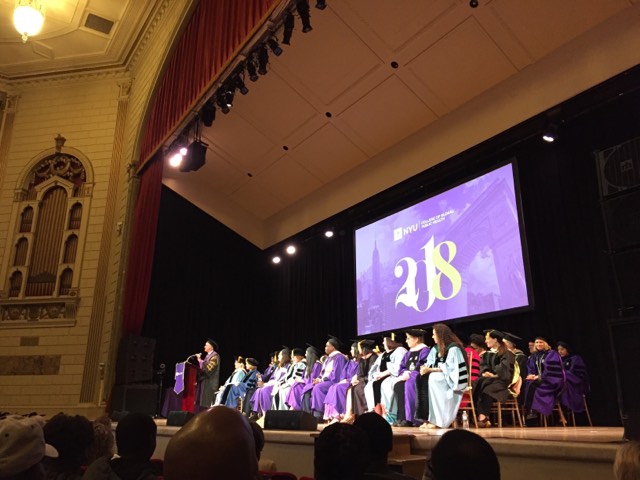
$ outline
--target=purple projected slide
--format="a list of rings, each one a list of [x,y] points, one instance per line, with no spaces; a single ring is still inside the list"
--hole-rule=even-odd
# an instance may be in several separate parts
[[[529,306],[512,165],[508,164],[465,183],[357,230],[355,234],[356,262],[357,322],[358,336],[521,307]]]

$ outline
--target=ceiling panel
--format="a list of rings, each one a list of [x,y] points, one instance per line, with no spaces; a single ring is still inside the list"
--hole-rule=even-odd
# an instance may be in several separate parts
[[[322,182],[301,165],[297,163],[289,156],[285,155],[271,165],[264,171],[255,177],[255,181],[285,205],[295,202],[322,186]]]
[[[251,212],[257,217],[264,220],[276,213],[284,207],[285,203],[279,200],[261,186],[255,181],[249,181],[240,187],[230,198],[247,211]]]

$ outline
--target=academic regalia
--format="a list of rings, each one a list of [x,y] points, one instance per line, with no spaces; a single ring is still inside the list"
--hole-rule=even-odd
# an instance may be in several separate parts
[[[470,369],[470,373],[469,384],[470,384],[478,378],[480,374],[480,363],[481,359],[479,354],[471,347],[466,347],[465,349],[466,359],[468,359],[471,354],[471,365],[467,365]],[[460,408],[468,406],[469,402],[468,394],[464,394],[461,401]]]
[[[274,387],[286,374],[288,365],[276,368],[272,375],[270,380],[262,385],[257,387],[251,399],[251,406],[252,412],[256,412],[259,414],[263,413],[270,409],[272,404],[272,391]]]
[[[213,351],[207,354],[204,359],[199,360],[199,367],[198,378],[199,378],[197,395],[198,401],[198,405],[205,408],[209,408],[212,404],[215,398],[215,394],[219,389],[219,380],[220,358],[217,352]]]
[[[546,416],[550,415],[561,392],[565,383],[565,373],[561,358],[557,351],[553,350],[546,351],[536,351],[529,357],[528,366],[528,375],[538,375],[538,380],[526,380],[524,408],[534,410]]]
[[[231,408],[237,408],[238,403],[238,399],[243,398],[245,402],[249,402],[246,398],[247,392],[253,392],[257,384],[259,372],[255,370],[249,370],[246,375],[238,385],[228,385],[224,392],[220,403]]]
[[[388,410],[389,420],[396,420],[400,421],[405,420],[411,423],[417,419],[416,414],[418,395],[417,390],[419,381],[418,380],[420,367],[425,364],[430,350],[425,344],[421,343],[409,350],[405,355],[401,363],[398,378],[401,378],[405,373],[409,373],[409,379],[405,381],[396,379],[396,382],[383,382],[381,396],[391,398],[390,406]],[[420,419],[426,420],[428,416],[428,405],[427,408],[420,408]]]
[[[296,363],[291,363],[288,368],[286,374],[273,389],[272,394],[273,401],[272,404],[272,409],[277,410],[289,410],[285,402],[291,386],[298,382],[302,377],[306,369],[306,360],[303,359]]]
[[[342,377],[344,369],[347,363],[345,355],[336,350],[328,356],[325,361],[320,376],[321,381],[315,384],[310,392],[311,396],[311,400],[310,404],[312,412],[318,417],[323,415],[324,411],[324,401],[330,387],[340,381]]]
[[[302,400],[303,394],[312,389],[313,385],[313,380],[320,375],[322,368],[322,363],[316,361],[314,365],[313,365],[309,374],[305,371],[301,380],[301,381],[294,383],[291,387],[286,397],[285,404],[291,408],[291,410],[302,410]]]
[[[570,354],[562,358],[566,376],[566,383],[561,395],[561,404],[574,412],[581,412],[585,411],[584,397],[590,390],[589,378],[585,363],[580,355]]]
[[[442,369],[442,372],[432,372],[428,374],[428,389],[429,409],[428,422],[441,428],[448,428],[455,419],[464,392],[468,384],[467,364],[464,351],[455,344],[451,344],[446,347],[445,357],[439,357],[437,344],[430,352],[425,365],[429,367]]]
[[[214,405],[220,405],[222,402],[222,398],[225,390],[228,385],[238,385],[246,375],[248,373],[242,368],[237,368],[232,374],[225,382],[220,388],[216,395],[215,402],[214,400]]]
[[[367,412],[368,408],[365,396],[365,386],[374,379],[371,374],[373,366],[379,357],[372,353],[368,358],[361,358],[359,362],[357,376],[358,383],[352,387],[351,393],[352,397],[352,407],[354,415],[361,415]]]
[[[389,375],[377,380],[373,380],[365,386],[365,397],[367,402],[367,406],[370,411],[374,409],[377,404],[381,403],[388,412],[390,407],[393,391],[393,385],[397,380],[401,363],[407,351],[404,347],[400,346],[389,352],[384,352],[379,356],[374,364],[370,373],[372,378],[375,379],[377,375],[388,371]],[[390,383],[389,388],[382,388],[386,383]],[[384,392],[389,392],[388,396]]]
[[[358,361],[354,359],[350,359],[346,364],[344,368],[339,382],[330,386],[324,401],[324,418],[329,419],[336,418],[345,413],[346,407],[347,392],[351,385],[352,379],[356,376],[358,368]]]
[[[501,356],[497,352],[487,351],[481,358],[481,372],[489,372],[497,375],[497,377],[487,377],[479,376],[473,383],[473,395],[477,410],[484,415],[488,415],[490,410],[490,402],[487,406],[486,398],[501,402],[506,401],[511,395],[508,389],[513,382],[515,367],[515,355],[506,349]],[[485,411],[480,411],[478,407],[479,406]]]

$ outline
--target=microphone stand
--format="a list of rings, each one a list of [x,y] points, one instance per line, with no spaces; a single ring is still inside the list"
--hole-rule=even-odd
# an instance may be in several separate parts
[[[165,365],[166,364],[162,363],[158,366],[160,367],[156,374],[158,378],[159,386],[157,398],[156,413],[153,418],[161,418],[161,414],[163,389],[163,381],[166,371]]]

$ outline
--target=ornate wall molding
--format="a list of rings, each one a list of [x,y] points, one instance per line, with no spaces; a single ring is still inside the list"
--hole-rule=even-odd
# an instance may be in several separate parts
[[[77,288],[70,292],[68,298],[24,299],[21,300],[4,298],[0,300],[0,329],[11,328],[27,328],[61,326],[74,326],[76,323],[76,314],[79,301]]]

